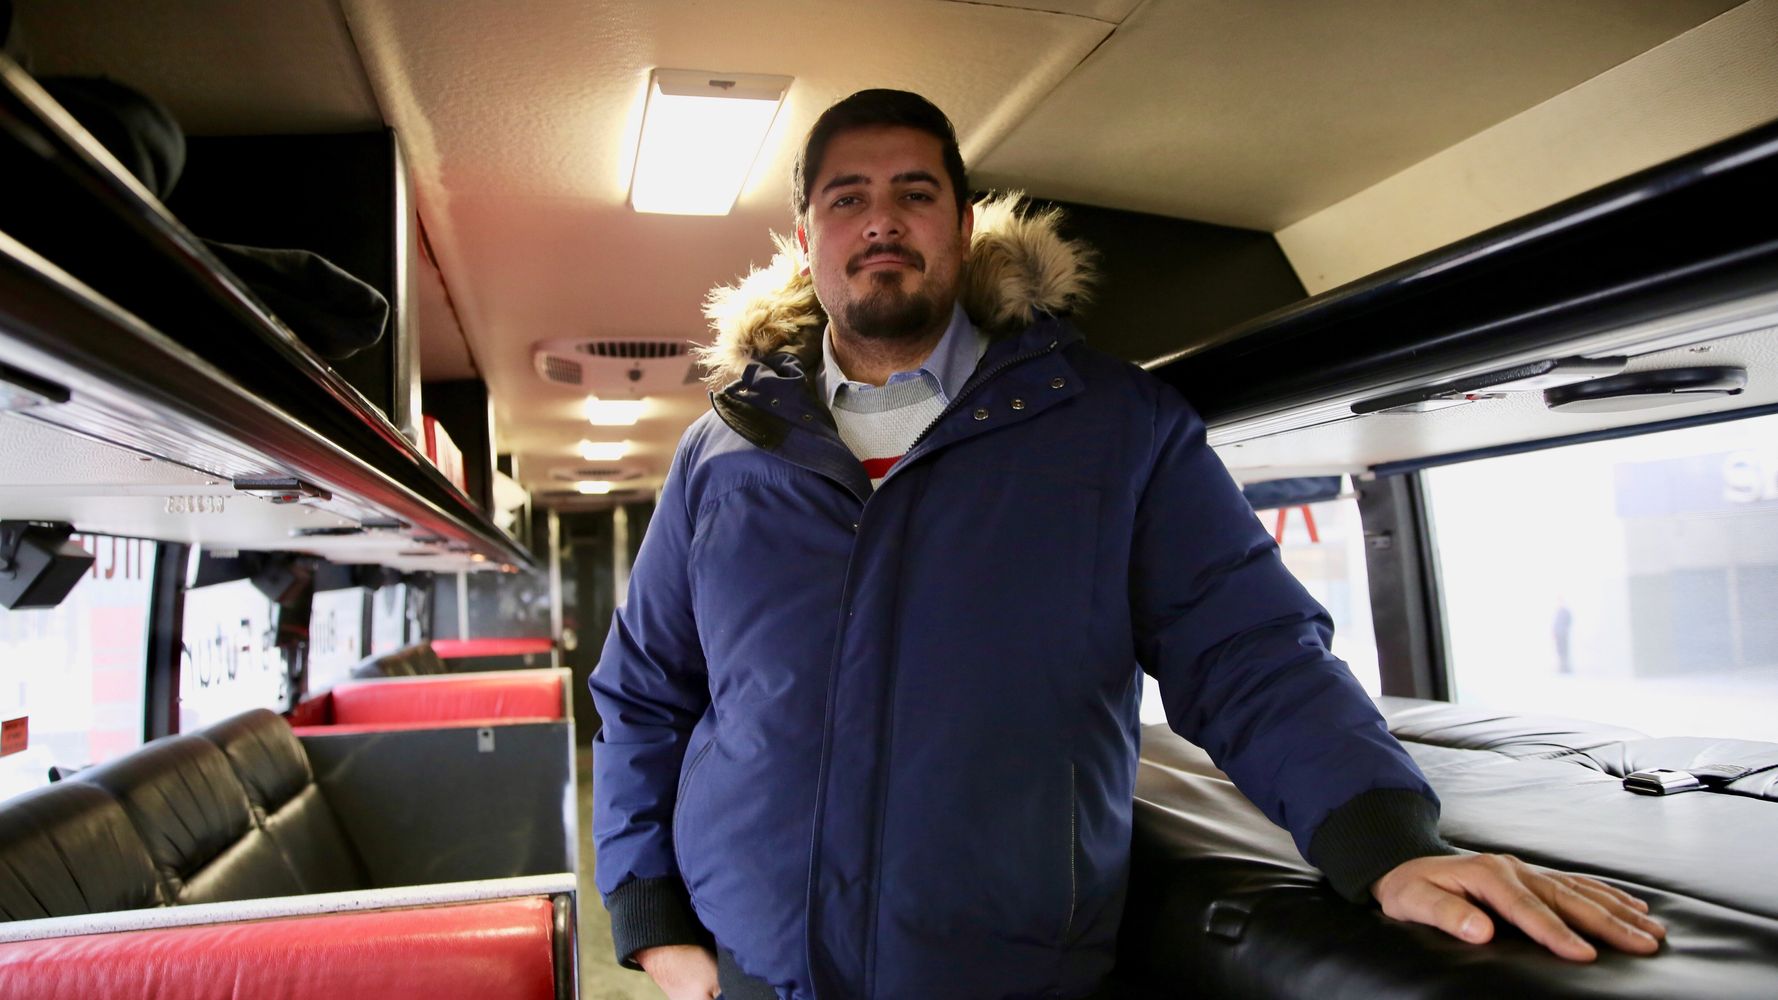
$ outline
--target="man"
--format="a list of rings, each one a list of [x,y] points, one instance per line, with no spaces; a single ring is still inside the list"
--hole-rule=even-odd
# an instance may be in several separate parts
[[[1328,644],[1327,617],[1283,568],[1274,546],[1205,442],[1202,422],[1173,391],[1139,370],[1088,350],[1061,314],[1085,291],[1081,250],[1055,236],[1053,214],[1019,218],[1005,200],[974,210],[950,122],[922,97],[866,90],[830,107],[810,130],[794,177],[801,270],[792,254],[711,300],[720,335],[708,358],[722,386],[682,440],[591,687],[604,725],[593,750],[597,871],[622,961],[643,967],[670,998],[970,998],[1093,995],[1110,969],[1127,876],[1141,668],[1157,678],[1172,727],[1207,751],[1346,896],[1477,942],[1493,934],[1479,900],[1567,959],[1595,956],[1574,927],[1629,952],[1653,953],[1662,932],[1640,903],[1604,884],[1486,856],[1458,856],[1437,837],[1437,799]]]

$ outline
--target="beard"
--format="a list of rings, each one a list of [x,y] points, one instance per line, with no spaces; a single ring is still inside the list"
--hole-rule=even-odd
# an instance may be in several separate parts
[[[914,339],[930,330],[938,314],[938,308],[926,287],[920,292],[908,292],[902,288],[903,275],[897,272],[884,272],[874,276],[871,291],[864,296],[848,301],[842,309],[846,329],[866,339],[891,341]]]
[[[874,244],[848,263],[848,273],[855,273],[856,262],[878,253],[896,253],[902,255],[926,277],[919,291],[908,291],[904,286],[907,275],[900,271],[883,271],[873,274],[868,293],[843,303],[841,314],[846,329],[863,338],[885,341],[912,340],[930,332],[934,325],[950,313],[950,299],[955,295],[955,288],[938,288],[926,268],[926,258],[916,251],[897,245]]]

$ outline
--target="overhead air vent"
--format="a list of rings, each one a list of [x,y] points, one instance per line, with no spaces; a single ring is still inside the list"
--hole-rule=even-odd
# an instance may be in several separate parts
[[[687,344],[677,341],[616,340],[596,340],[577,343],[575,348],[582,353],[602,358],[613,358],[637,360],[650,360],[680,357],[686,354]]]
[[[576,482],[590,480],[600,480],[614,482],[620,482],[641,478],[641,469],[615,466],[568,466],[552,469],[549,474],[550,479],[565,482]]]
[[[698,380],[697,366],[688,361],[691,344],[682,338],[607,338],[603,339],[559,339],[539,342],[534,347],[534,367],[541,378],[552,384],[572,387],[612,397],[635,397],[676,389]]]

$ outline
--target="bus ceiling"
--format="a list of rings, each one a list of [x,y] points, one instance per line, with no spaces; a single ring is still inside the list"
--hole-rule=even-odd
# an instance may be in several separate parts
[[[1772,324],[1770,227],[1747,209],[1772,184],[1778,0],[1475,7],[1380,22],[1362,2],[1333,2],[1272,17],[1233,0],[1179,6],[1124,0],[816,6],[773,0],[691,8],[621,4],[455,5],[449,18],[421,0],[327,0],[144,11],[121,0],[92,0],[73,18],[62,3],[23,0],[8,41],[6,156],[33,184],[1,217],[8,452],[0,461],[0,515],[233,548],[287,549],[405,569],[519,567],[533,559],[510,521],[515,509],[611,505],[657,489],[680,431],[707,405],[684,346],[705,340],[703,293],[770,255],[769,230],[789,230],[788,177],[797,137],[833,98],[884,82],[920,89],[952,114],[977,188],[1019,188],[1069,211],[1070,232],[1100,249],[1102,287],[1076,319],[1100,348],[1157,367],[1203,409],[1221,455],[1245,481],[1355,472],[1414,458],[1636,424],[1647,415],[1552,412],[1537,392],[1497,392],[1436,413],[1354,413],[1366,399],[1430,390],[1528,363],[1621,358],[1627,374],[1706,364],[1748,370],[1743,394],[1689,405],[1712,411],[1778,402],[1765,330]],[[680,217],[635,211],[630,198],[637,144],[656,70],[771,73],[790,82],[743,190],[726,216]],[[227,245],[310,251],[386,301],[388,336],[353,359],[333,360]],[[34,81],[96,75],[121,81],[171,112],[186,170],[136,171]]]

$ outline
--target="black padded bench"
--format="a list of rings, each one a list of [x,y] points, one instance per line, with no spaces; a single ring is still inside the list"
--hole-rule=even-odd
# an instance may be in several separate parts
[[[436,723],[435,728],[324,730],[299,737],[282,717],[257,709],[195,733],[158,739],[127,756],[0,804],[0,921],[19,921],[155,907],[283,897],[388,887],[572,873],[576,832],[562,816],[573,794],[571,721],[526,719]],[[418,681],[398,691],[424,695]]]
[[[1473,997],[1778,997],[1778,867],[1770,862],[1778,838],[1778,771],[1750,775],[1726,789],[1656,797],[1630,793],[1621,784],[1625,774],[1641,768],[1778,761],[1778,744],[1701,739],[1651,739],[1631,730],[1567,720],[1505,715],[1434,702],[1384,697],[1378,705],[1443,799],[1442,833],[1461,849],[1512,853],[1529,862],[1592,875],[1642,896],[1670,931],[1660,955],[1641,959],[1601,950],[1601,959],[1585,966],[1563,962],[1504,925],[1492,945],[1472,946],[1342,901],[1297,853],[1288,835],[1270,824],[1198,750],[1161,726],[1144,727],[1137,791],[1133,870],[1120,945],[1119,974],[1130,997]]]
[[[19,920],[149,907],[346,890],[369,885],[358,855],[314,779],[308,758],[289,726],[272,712],[258,711],[235,717],[200,733],[160,739],[125,757],[25,795],[0,807],[0,854],[12,862],[0,868],[0,919]]]
[[[299,737],[283,717],[258,709],[196,733],[159,739],[115,761],[0,804],[0,995],[34,1000],[79,996],[224,998],[266,995],[326,996],[349,1000],[411,995],[456,1000],[495,995],[555,1000],[574,996],[576,899],[572,722],[565,718],[485,718],[388,727],[330,727]],[[413,711],[441,708],[427,678],[383,682]]]

